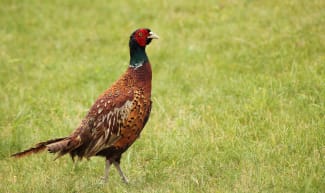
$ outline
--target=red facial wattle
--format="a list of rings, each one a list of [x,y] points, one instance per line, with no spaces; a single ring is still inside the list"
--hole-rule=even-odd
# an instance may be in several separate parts
[[[149,33],[150,31],[146,29],[140,29],[133,35],[136,37],[134,37],[137,42],[139,45],[139,46],[143,47],[146,46],[147,42],[147,37],[148,39]]]

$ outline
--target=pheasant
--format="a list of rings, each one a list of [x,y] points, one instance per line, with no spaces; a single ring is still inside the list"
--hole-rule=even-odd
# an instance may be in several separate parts
[[[76,156],[81,160],[83,157],[88,159],[93,156],[102,156],[106,158],[106,162],[103,180],[107,183],[110,166],[113,164],[124,182],[128,184],[128,180],[120,168],[120,162],[122,154],[130,147],[139,136],[147,122],[151,111],[152,101],[151,102],[152,73],[151,66],[145,50],[146,46],[154,39],[160,38],[148,28],[140,28],[132,33],[129,40],[130,60],[129,66],[124,74],[108,89],[100,95],[78,127],[67,137],[53,139],[36,144],[35,146],[24,151],[13,154],[12,156],[18,158],[46,150],[57,155],[56,159],[68,153],[74,162]]]

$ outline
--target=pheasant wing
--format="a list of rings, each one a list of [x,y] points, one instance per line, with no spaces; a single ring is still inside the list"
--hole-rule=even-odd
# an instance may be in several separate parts
[[[130,112],[132,107],[133,95],[133,89],[123,90],[124,87],[113,86],[98,98],[95,103],[91,108],[89,112],[79,128],[72,134],[74,138],[79,136],[83,141],[81,146],[77,149],[78,153],[75,153],[82,157],[89,157],[94,155],[100,151],[109,147],[121,137],[121,129]]]

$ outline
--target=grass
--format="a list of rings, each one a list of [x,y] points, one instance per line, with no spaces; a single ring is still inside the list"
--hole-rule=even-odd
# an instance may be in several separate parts
[[[0,192],[199,192],[324,192],[325,186],[325,23],[324,1],[317,0],[305,1],[234,1],[146,1],[79,1],[1,0],[0,8]],[[127,46],[129,34],[138,27],[149,27],[162,38],[152,42],[147,51],[153,67],[153,107],[150,119],[140,138],[122,157],[122,167],[131,181],[130,185],[123,184],[116,171],[112,170],[109,183],[100,185],[99,177],[103,174],[104,161],[101,157],[78,163],[75,167],[68,156],[52,162],[54,156],[44,153],[15,161],[8,156],[40,141],[67,135],[76,127],[98,95],[112,83],[126,69],[129,59]]]

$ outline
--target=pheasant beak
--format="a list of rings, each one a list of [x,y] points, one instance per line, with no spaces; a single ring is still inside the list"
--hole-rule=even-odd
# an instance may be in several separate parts
[[[149,36],[146,38],[151,39],[159,39],[159,36],[152,32],[149,32]]]

